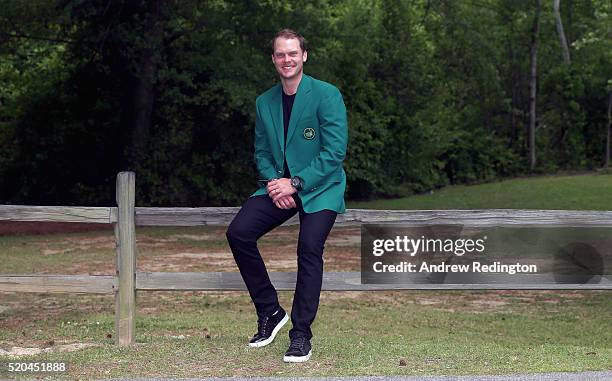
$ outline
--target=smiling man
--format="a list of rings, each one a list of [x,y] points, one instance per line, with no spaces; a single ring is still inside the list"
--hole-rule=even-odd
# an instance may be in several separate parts
[[[304,38],[292,29],[282,29],[272,40],[272,60],[281,81],[256,99],[255,160],[260,178],[258,189],[245,203],[228,228],[227,238],[239,269],[256,309],[258,317],[258,331],[248,344],[252,347],[262,347],[270,344],[288,320],[285,310],[280,306],[275,288],[272,284],[257,246],[258,239],[299,212],[300,228],[297,249],[298,272],[291,314],[292,328],[289,333],[291,343],[284,357],[284,362],[304,362],[310,358],[312,351],[311,341],[312,335],[311,326],[317,313],[322,281],[324,244],[338,214],[345,211],[344,197],[346,178],[342,165],[346,152],[348,137],[346,110],[342,96],[335,86],[303,74],[303,66],[308,57]]]

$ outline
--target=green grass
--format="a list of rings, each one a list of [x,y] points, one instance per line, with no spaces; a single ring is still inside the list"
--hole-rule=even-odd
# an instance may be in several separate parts
[[[549,176],[514,179],[485,184],[465,186],[466,185],[451,186],[434,191],[433,194],[419,195],[396,199],[378,200],[366,202],[348,202],[348,208],[385,209],[495,209],[499,208],[510,209],[551,209],[574,210],[612,210],[612,174],[587,174],[568,176]]]
[[[106,334],[113,333],[112,298],[80,299],[73,296],[60,297],[66,312],[54,318],[33,322],[19,331],[1,330],[1,342],[20,342],[25,331],[32,335],[28,340],[81,342],[94,343],[99,346],[68,353],[55,353],[20,359],[31,361],[67,361],[71,368],[68,377],[80,379],[163,376],[167,377],[242,376],[284,376],[474,374],[503,374],[521,372],[577,371],[608,369],[612,358],[612,332],[609,321],[612,311],[609,292],[562,293],[430,292],[388,292],[372,294],[362,293],[363,299],[324,292],[318,317],[314,325],[313,358],[306,364],[288,365],[281,361],[288,344],[288,328],[284,328],[275,342],[268,347],[253,349],[246,345],[248,336],[254,333],[253,309],[247,296],[239,293],[224,294],[188,293],[170,295],[157,292],[139,295],[135,347],[118,348]],[[78,306],[104,302],[108,311],[99,313],[79,311]],[[292,294],[280,292],[281,303],[289,307]],[[495,306],[480,303],[496,300]],[[159,310],[154,315],[148,311],[154,307]]]

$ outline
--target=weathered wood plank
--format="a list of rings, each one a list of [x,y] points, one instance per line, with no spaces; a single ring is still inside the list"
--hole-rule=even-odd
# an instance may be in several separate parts
[[[355,209],[350,209],[344,214],[339,216],[338,222],[347,222],[358,225],[362,223],[397,223],[419,225],[459,224],[469,226],[485,227],[490,226],[530,226],[534,225],[545,226],[612,226],[612,211],[581,211],[559,210],[532,210],[510,209],[460,210],[376,210]]]
[[[552,226],[612,226],[612,211],[585,211],[496,209],[484,210],[384,210],[348,209],[345,214],[338,215],[336,226],[357,226],[363,223],[398,223],[420,225],[457,224],[486,227],[491,226],[547,225]],[[29,221],[46,221],[100,223],[117,223],[117,208],[113,207],[34,206],[13,205],[0,205],[0,220]],[[202,225],[227,226],[240,208],[236,207],[165,208],[136,207],[136,226],[197,226]],[[286,225],[298,224],[297,216],[288,221]]]
[[[364,223],[395,223],[418,225],[457,224],[483,227],[492,226],[578,226],[604,227],[612,226],[612,211],[576,211],[554,210],[524,210],[502,209],[480,210],[382,210],[348,209],[345,214],[338,215],[335,226],[358,226]],[[227,226],[240,208],[236,207],[169,208],[154,208],[136,207],[136,224],[140,226],[195,226],[202,225]],[[297,216],[285,223],[285,225],[298,224]]]
[[[442,284],[438,283],[426,284],[361,284],[360,272],[328,272],[324,274],[322,289],[326,291],[364,291],[387,290],[478,290],[483,289],[496,290],[527,289],[581,289],[585,290],[612,289],[612,281],[604,278],[601,283],[581,284],[565,284],[543,283],[552,281],[552,275],[535,276],[531,275],[529,283],[517,281],[510,283],[468,284]],[[179,290],[185,291],[200,290],[247,290],[239,273],[233,272],[188,273],[174,272],[170,273],[158,272],[154,273],[148,272],[136,272],[136,286],[138,291]],[[270,272],[270,278],[277,290],[295,290],[296,272]],[[539,280],[543,282],[539,284],[535,283]]]
[[[210,207],[188,208],[156,207],[158,208],[144,207],[136,207],[136,225],[141,226],[198,226],[202,225],[227,226],[241,207]]]
[[[117,267],[118,291],[115,295],[116,306],[116,344],[123,346],[134,344],[135,333],[136,287],[135,275],[136,271],[136,252],[134,211],[135,199],[135,172],[120,172],[117,177],[116,194],[118,223],[114,225],[117,244],[117,258],[116,263]]]
[[[116,280],[114,276],[69,275],[22,275],[4,274],[0,276],[0,291],[7,292],[27,292],[50,293],[93,293],[100,294],[111,293],[115,291]]]
[[[601,283],[595,284],[554,284],[550,285],[518,284],[424,284],[400,285],[360,285],[360,272],[329,272],[324,274],[323,290],[330,291],[361,291],[430,289],[435,290],[520,289],[581,289],[585,290],[612,289],[612,282],[608,279],[602,279]],[[111,276],[69,275],[6,275],[0,275],[0,291],[5,292],[69,293],[89,293],[104,294],[116,291],[117,278]],[[182,290],[246,290],[239,273],[229,272],[205,273],[160,273],[138,272],[135,277],[138,291],[171,290],[177,291]],[[285,273],[273,272],[269,274],[277,290],[294,290],[296,273]]]
[[[38,206],[16,205],[0,205],[0,220],[21,221],[73,222],[92,223],[111,223],[111,207],[85,207],[63,206]]]

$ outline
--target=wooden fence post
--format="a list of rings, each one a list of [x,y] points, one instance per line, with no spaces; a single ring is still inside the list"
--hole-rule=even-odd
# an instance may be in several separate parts
[[[115,343],[121,346],[127,346],[134,343],[135,332],[136,282],[135,207],[135,172],[120,172],[117,176],[116,188],[117,214],[117,222],[114,227],[117,246],[116,273],[118,281],[118,289],[115,293]]]

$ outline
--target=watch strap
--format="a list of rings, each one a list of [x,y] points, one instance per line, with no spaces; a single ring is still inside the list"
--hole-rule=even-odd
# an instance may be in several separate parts
[[[303,181],[300,177],[296,176],[295,176],[291,178],[291,183],[298,191],[303,189]]]

